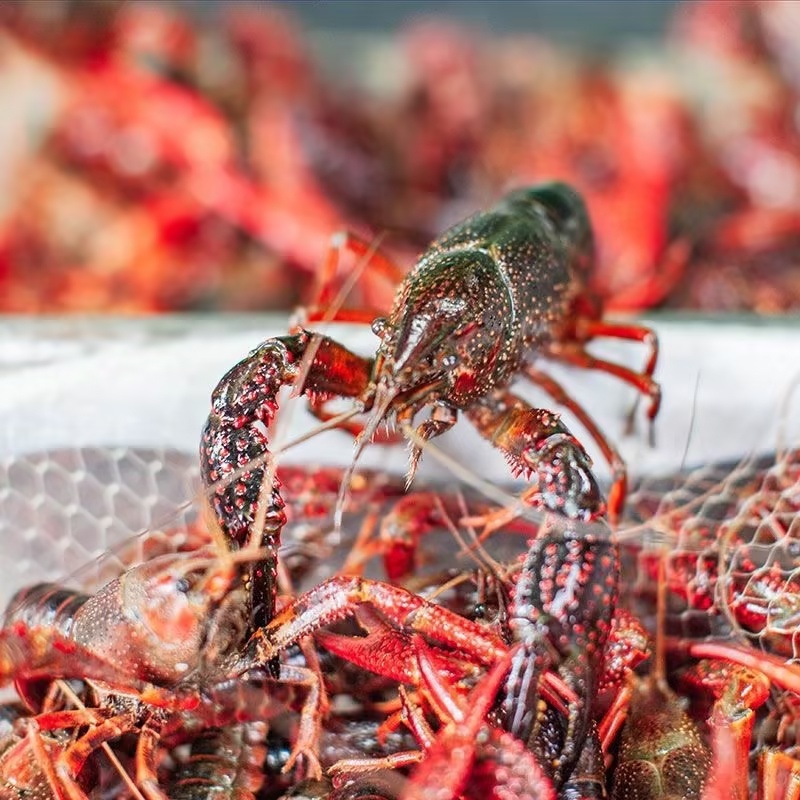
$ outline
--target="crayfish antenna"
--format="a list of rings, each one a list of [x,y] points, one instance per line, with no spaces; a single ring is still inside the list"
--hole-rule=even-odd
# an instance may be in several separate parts
[[[341,532],[343,514],[346,496],[359,458],[366,444],[371,441],[377,431],[380,424],[386,417],[387,412],[395,397],[395,393],[386,389],[382,393],[379,385],[375,398],[373,410],[365,426],[356,441],[352,460],[343,477],[338,492],[334,514],[334,530],[337,535]]]

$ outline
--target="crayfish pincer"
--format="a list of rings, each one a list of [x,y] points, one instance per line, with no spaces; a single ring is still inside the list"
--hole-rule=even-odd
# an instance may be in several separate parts
[[[368,414],[356,453],[375,434],[381,422],[393,416],[402,427],[409,426],[417,412],[431,409],[413,436],[409,480],[413,475],[424,443],[451,428],[462,411],[484,437],[505,454],[515,472],[532,478],[533,486],[523,497],[529,504],[588,522],[606,514],[607,506],[591,470],[591,458],[553,411],[534,408],[508,390],[513,380],[524,374],[572,412],[596,440],[615,475],[607,509],[614,518],[620,513],[626,492],[626,473],[622,460],[585,411],[555,381],[534,366],[542,358],[609,372],[649,395],[651,420],[657,412],[661,392],[652,377],[658,353],[653,332],[633,325],[611,325],[601,320],[600,304],[587,288],[594,262],[593,236],[584,202],[574,189],[557,182],[513,191],[492,208],[455,225],[430,245],[400,284],[389,316],[379,317],[367,310],[326,315],[334,319],[374,319],[372,326],[380,341],[374,359],[358,357],[333,340],[304,331],[264,342],[224,377],[216,390],[201,446],[203,472],[218,523],[234,548],[256,536],[269,555],[254,567],[250,586],[254,628],[270,620],[275,608],[275,558],[283,515],[278,482],[273,478],[271,492],[261,490],[268,448],[266,428],[277,409],[277,391],[287,383],[312,397],[312,411],[325,419],[324,401],[334,396],[354,397],[358,408]],[[599,335],[645,342],[652,350],[642,374],[587,354],[585,344]],[[389,261],[350,237],[348,247],[385,272],[397,271]],[[318,303],[309,314],[309,320],[328,314]],[[266,520],[255,533],[255,519]],[[270,506],[259,510],[259,497]]]

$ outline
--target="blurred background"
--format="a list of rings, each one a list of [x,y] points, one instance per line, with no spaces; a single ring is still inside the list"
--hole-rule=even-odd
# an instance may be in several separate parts
[[[0,311],[30,313],[285,310],[307,300],[334,231],[347,228],[374,239],[404,268],[439,231],[516,185],[557,177],[575,184],[587,199],[597,231],[598,263],[593,287],[611,309],[637,311],[658,307],[775,313],[800,306],[800,272],[796,267],[800,213],[800,56],[800,4],[749,0],[677,2],[412,2],[158,3],[106,0],[17,0],[0,6],[0,296]],[[350,302],[385,306],[392,291],[368,271]]]
[[[677,0],[649,0],[633,4],[625,0],[536,0],[532,2],[519,2],[515,0],[499,0],[489,3],[452,0],[382,0],[378,3],[367,0],[336,0],[332,2],[306,2],[302,0],[288,0],[281,4],[309,29],[347,32],[363,31],[385,35],[395,33],[416,18],[435,15],[445,17],[495,33],[506,34],[523,30],[534,31],[563,42],[571,41],[581,46],[595,47],[606,44],[616,48],[626,37],[639,36],[656,39],[662,37],[673,14]],[[211,0],[192,0],[193,13],[218,14],[218,4]]]

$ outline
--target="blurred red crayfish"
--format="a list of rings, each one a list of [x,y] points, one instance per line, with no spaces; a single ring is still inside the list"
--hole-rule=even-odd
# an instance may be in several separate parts
[[[658,344],[651,330],[635,325],[615,325],[603,321],[601,304],[586,290],[594,262],[594,240],[586,208],[579,194],[565,184],[551,183],[513,191],[490,210],[475,215],[448,230],[422,254],[413,270],[401,279],[400,269],[353,237],[336,240],[323,272],[323,287],[307,318],[370,322],[380,342],[374,359],[358,356],[330,338],[299,328],[294,334],[265,341],[225,375],[215,389],[201,444],[201,469],[219,525],[234,547],[250,541],[258,518],[260,544],[268,555],[253,567],[251,590],[252,627],[260,627],[274,616],[278,541],[285,518],[278,482],[273,479],[266,508],[258,508],[269,445],[266,430],[276,411],[278,391],[288,383],[311,398],[312,412],[326,419],[325,401],[334,396],[356,398],[357,409],[370,415],[363,428],[349,427],[361,435],[355,458],[383,421],[393,416],[401,426],[409,426],[417,411],[432,409],[413,435],[409,479],[413,476],[424,443],[451,428],[462,411],[485,438],[505,454],[514,472],[534,477],[533,487],[524,494],[527,503],[587,521],[603,515],[607,507],[592,473],[587,453],[554,412],[533,407],[508,390],[514,379],[523,374],[575,414],[595,439],[612,468],[614,479],[608,509],[615,519],[623,506],[627,486],[624,462],[584,410],[553,379],[535,367],[539,357],[612,373],[650,397],[649,418],[657,414],[661,389],[653,379]],[[341,250],[347,248],[391,279],[401,280],[391,313],[385,318],[368,309],[327,313],[327,303],[332,293],[326,277],[335,275]],[[642,373],[589,355],[585,344],[600,335],[644,342],[651,351]]]

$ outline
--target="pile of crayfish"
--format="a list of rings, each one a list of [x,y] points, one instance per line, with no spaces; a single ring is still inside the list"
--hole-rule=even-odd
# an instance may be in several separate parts
[[[556,183],[523,188],[441,234],[404,278],[389,259],[355,238],[336,240],[325,266],[331,279],[348,249],[381,275],[401,280],[390,313],[336,307],[328,285],[290,333],[261,343],[218,382],[200,444],[204,519],[178,539],[152,538],[145,558],[96,588],[42,584],[19,591],[6,611],[0,632],[0,683],[14,683],[19,701],[3,707],[0,747],[0,798],[161,798],[504,798],[546,800],[577,798],[795,798],[800,796],[800,761],[795,759],[800,674],[794,661],[800,586],[797,540],[800,505],[800,450],[791,449],[771,459],[708,469],[630,493],[625,465],[587,411],[541,367],[550,360],[611,373],[650,399],[650,419],[657,413],[661,390],[653,378],[658,350],[652,331],[605,320],[586,283],[594,264],[593,235],[584,201],[571,187]],[[388,419],[411,444],[409,480],[434,439],[454,426],[462,413],[530,484],[519,496],[494,491],[491,500],[441,485],[406,487],[405,481],[355,469],[355,459]],[[325,423],[359,435],[349,468],[277,467],[271,425],[289,385]],[[606,498],[583,444],[554,411],[533,407],[509,388],[520,375],[539,385],[582,424],[611,466],[612,484]],[[373,358],[362,357],[309,327],[314,320],[370,320],[379,342]],[[587,345],[603,335],[643,343],[650,353],[641,373],[588,354]],[[327,401],[350,397],[353,410],[334,415]]]
[[[720,467],[633,493],[617,538],[606,524],[518,518],[480,544],[459,519],[486,513],[491,504],[435,485],[404,495],[403,481],[365,472],[353,477],[340,540],[332,536],[332,511],[343,470],[281,467],[288,515],[277,583],[281,594],[273,621],[249,635],[246,603],[248,562],[224,553],[200,523],[177,552],[163,551],[167,539],[151,540],[148,558],[94,590],[42,584],[18,593],[6,612],[0,637],[0,679],[15,682],[19,700],[1,707],[0,797],[303,798],[554,797],[745,797],[796,797],[796,720],[800,675],[792,664],[798,594],[793,533],[782,524],[799,509],[800,456],[796,450],[776,460]],[[659,673],[651,637],[641,621],[655,614],[653,567],[659,564],[666,592],[666,668]],[[627,532],[643,517],[649,523],[629,541]],[[459,551],[449,527],[463,538]]]

